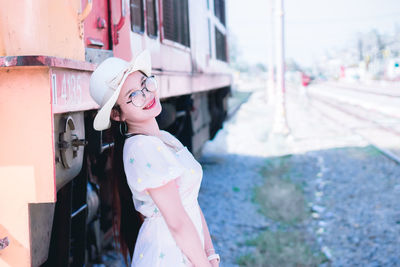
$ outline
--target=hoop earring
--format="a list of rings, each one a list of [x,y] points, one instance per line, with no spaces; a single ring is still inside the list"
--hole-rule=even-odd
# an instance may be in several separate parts
[[[122,121],[119,126],[119,129],[122,136],[125,136],[125,134],[128,130],[128,129],[127,125],[125,121]],[[122,130],[122,126],[121,128],[122,124],[124,124],[124,133]]]

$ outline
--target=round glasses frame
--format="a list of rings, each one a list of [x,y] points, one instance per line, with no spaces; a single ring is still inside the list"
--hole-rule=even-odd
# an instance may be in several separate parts
[[[135,91],[130,94],[129,96],[130,100],[126,102],[127,104],[132,103],[134,106],[139,107],[143,107],[145,103],[146,98],[146,94],[144,92],[145,89],[148,92],[153,92],[157,90],[158,89],[156,80],[155,79],[154,75],[151,76],[147,77],[146,77],[142,83],[144,84],[143,88]],[[152,86],[147,86],[151,83],[153,83]],[[140,95],[138,94],[141,93]]]

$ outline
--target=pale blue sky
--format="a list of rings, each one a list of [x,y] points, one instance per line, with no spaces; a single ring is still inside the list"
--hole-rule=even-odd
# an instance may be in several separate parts
[[[375,28],[380,32],[394,34],[395,24],[400,30],[400,0],[285,0],[285,28],[286,58],[293,58],[302,65],[311,65],[314,59],[323,55],[327,49],[343,47],[350,44],[358,32],[367,32]],[[268,0],[249,0],[245,1],[235,0],[226,0],[227,16],[227,21],[230,32],[236,37],[242,57],[249,62],[260,62],[267,64],[268,27],[269,17]]]

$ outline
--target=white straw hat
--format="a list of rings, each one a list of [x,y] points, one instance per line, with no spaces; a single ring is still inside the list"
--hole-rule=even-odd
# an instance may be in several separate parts
[[[90,80],[90,93],[92,97],[100,106],[100,108],[94,120],[93,126],[95,130],[101,131],[109,128],[111,124],[110,119],[110,113],[118,98],[121,88],[127,77],[132,72],[140,70],[147,76],[151,76],[151,60],[149,50],[143,50],[136,58],[130,62],[128,62],[119,58],[113,57],[108,58],[99,65],[92,74]]]

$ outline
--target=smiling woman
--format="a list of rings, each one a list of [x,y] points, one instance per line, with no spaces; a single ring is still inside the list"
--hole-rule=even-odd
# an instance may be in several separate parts
[[[128,249],[132,260],[131,266],[203,266],[218,266],[219,256],[215,253],[208,228],[197,200],[202,178],[202,168],[190,152],[179,140],[169,133],[160,129],[155,118],[160,114],[162,108],[160,102],[155,78],[151,74],[151,64],[149,51],[143,51],[134,61],[130,62],[115,58],[110,58],[101,63],[91,76],[90,87],[91,95],[101,107],[94,121],[94,129],[103,131],[111,126],[114,142],[112,154],[113,183],[113,226],[115,238],[119,240],[121,250],[127,262]]]
[[[126,94],[125,96],[129,96],[130,100],[125,103],[131,103],[135,106],[137,107],[141,107],[145,104],[146,98],[145,91],[148,92],[155,92],[157,89],[157,84],[155,79],[154,76],[146,77],[148,76],[143,75],[141,79],[140,83],[143,88],[139,90],[130,89]],[[154,96],[151,102],[151,103],[155,103],[155,99]],[[149,106],[147,105],[144,107],[146,108]]]

